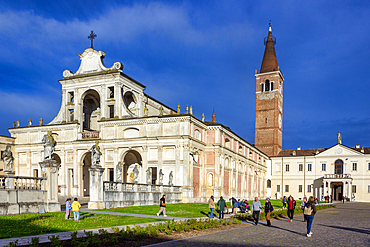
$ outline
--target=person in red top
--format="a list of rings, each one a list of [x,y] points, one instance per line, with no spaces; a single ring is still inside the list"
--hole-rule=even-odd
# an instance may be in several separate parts
[[[163,216],[166,217],[167,217],[166,212],[165,208],[166,209],[165,197],[166,197],[164,194],[160,200],[160,209],[158,213],[157,214],[158,217],[163,211]]]
[[[288,199],[288,209],[287,214],[289,219],[287,220],[290,222],[294,221],[293,220],[293,217],[296,204],[296,202],[292,196],[290,195]]]

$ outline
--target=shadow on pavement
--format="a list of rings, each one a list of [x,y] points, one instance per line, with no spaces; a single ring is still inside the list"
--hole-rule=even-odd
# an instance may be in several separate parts
[[[357,232],[359,233],[370,234],[370,230],[368,230],[357,228],[344,227],[340,226],[334,226],[321,224],[317,224],[319,225],[331,228],[339,229],[349,231]]]

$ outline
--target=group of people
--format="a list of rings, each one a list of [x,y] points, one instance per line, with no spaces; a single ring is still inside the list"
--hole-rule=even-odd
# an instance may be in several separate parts
[[[239,208],[241,213],[245,213],[247,211],[245,210],[250,210],[250,208],[247,202],[248,201],[244,199],[242,200],[238,199],[238,200],[233,197],[231,199],[231,203],[233,207],[233,213],[236,213],[238,208]]]
[[[73,204],[71,201],[71,198],[67,198],[66,203],[66,210],[65,219],[68,220],[70,219],[71,211],[73,212],[74,216],[74,221],[79,221],[79,211],[81,207],[80,203],[79,203],[77,198],[74,198]]]

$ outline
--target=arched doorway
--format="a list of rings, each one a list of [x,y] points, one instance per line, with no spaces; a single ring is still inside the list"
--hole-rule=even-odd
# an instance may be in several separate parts
[[[101,115],[100,110],[100,97],[97,91],[91,89],[87,91],[86,91],[83,98],[83,126],[84,130],[88,130],[89,131],[94,130],[98,130],[98,128],[97,121],[100,120]]]
[[[131,150],[124,154],[123,161],[123,182],[126,183],[132,183],[133,181],[133,170],[136,164],[138,166],[139,172],[139,182],[140,180],[140,174],[142,174],[142,159],[140,153],[134,150]]]
[[[335,164],[335,174],[343,174],[343,161],[341,159],[337,159],[334,164]]]
[[[91,166],[91,152],[87,152],[84,156],[83,158],[82,177],[82,195],[85,197],[90,196],[90,178],[89,169]]]
[[[61,167],[58,171],[58,193],[59,193],[63,192],[61,190],[61,185],[62,183],[61,179],[62,179],[60,175],[59,177],[60,170],[64,168],[62,168],[61,160],[60,156],[58,154],[54,153],[52,155],[52,159],[56,161],[57,163],[61,165]]]

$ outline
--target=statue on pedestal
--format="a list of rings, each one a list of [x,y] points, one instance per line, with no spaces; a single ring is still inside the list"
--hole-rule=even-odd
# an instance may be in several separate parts
[[[159,185],[163,185],[163,180],[164,172],[163,174],[162,169],[160,169],[159,174]]]
[[[152,184],[152,173],[151,168],[148,168],[146,171],[146,180],[147,184]]]
[[[133,170],[133,183],[138,183],[138,179],[139,171],[137,167],[137,166],[136,164]]]
[[[122,164],[120,161],[116,166],[116,180],[117,182],[121,182],[122,180]]]
[[[7,145],[5,150],[2,153],[2,157],[4,164],[4,172],[13,172],[14,170],[14,162],[13,164],[14,158],[11,151],[11,146],[9,145]]]
[[[173,184],[173,171],[171,171],[169,175],[169,185],[172,186]]]
[[[52,132],[50,131],[48,131],[46,135],[43,136],[42,142],[44,145],[44,160],[50,160],[52,159],[52,155],[55,149],[56,144],[57,144],[52,135]]]
[[[92,164],[90,165],[93,167],[97,167],[101,165],[99,165],[100,161],[100,157],[102,154],[100,150],[100,147],[98,146],[99,142],[98,139],[92,147],[91,150],[91,160]]]
[[[337,133],[338,139],[338,144],[342,144],[342,137],[339,131],[338,130],[338,135]]]

